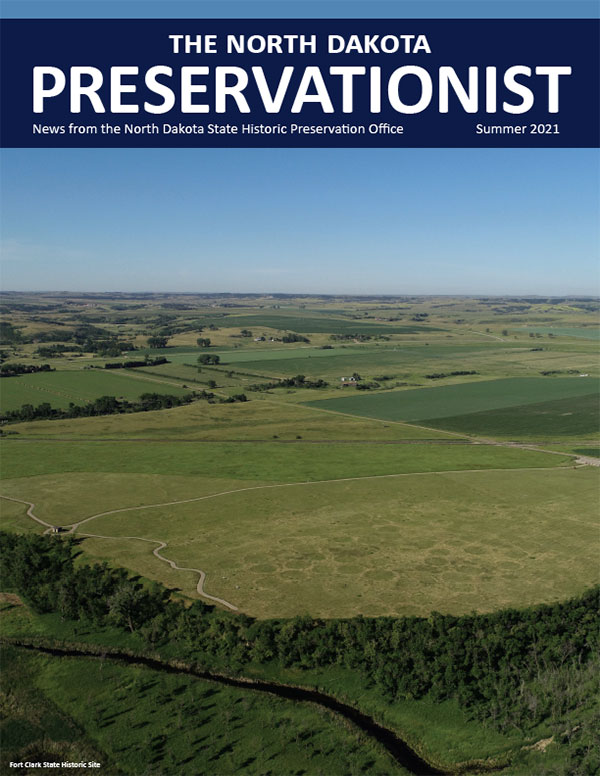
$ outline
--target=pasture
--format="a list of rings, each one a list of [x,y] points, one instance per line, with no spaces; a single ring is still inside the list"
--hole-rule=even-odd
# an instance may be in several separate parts
[[[456,435],[434,430],[424,429],[401,423],[387,423],[382,421],[349,416],[269,399],[229,405],[209,404],[203,401],[167,410],[121,415],[23,423],[10,427],[19,437],[32,438],[46,437],[87,438],[118,438],[219,441],[232,440],[280,440],[288,443],[293,440],[320,441],[388,441],[428,439],[433,440],[456,439]]]
[[[82,405],[101,396],[108,395],[129,400],[136,400],[142,394],[147,392],[166,393],[181,396],[189,392],[178,385],[146,375],[123,374],[123,370],[83,370],[79,371],[61,371],[30,374],[1,379],[0,405],[3,411],[17,409],[27,403],[38,405],[46,402],[57,408],[67,408],[70,403]]]

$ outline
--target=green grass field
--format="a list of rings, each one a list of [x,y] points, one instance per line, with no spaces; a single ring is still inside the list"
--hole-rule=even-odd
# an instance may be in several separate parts
[[[189,392],[176,385],[171,384],[146,376],[135,376],[118,371],[84,370],[32,374],[2,379],[0,386],[0,404],[3,411],[17,409],[27,403],[37,405],[46,402],[57,408],[67,408],[70,402],[81,405],[104,395],[109,395],[135,401],[141,394],[149,392],[170,394],[181,396]]]
[[[356,371],[371,375],[387,372],[399,375],[407,375],[419,372],[423,375],[430,371],[472,368],[478,367],[482,358],[486,359],[504,350],[498,347],[498,343],[458,345],[451,343],[442,345],[435,343],[429,346],[409,344],[392,347],[388,345],[335,345],[331,350],[306,347],[286,352],[255,350],[252,355],[241,351],[232,353],[224,352],[221,356],[222,361],[235,369],[237,364],[244,364],[243,368],[267,375],[289,376],[300,373],[312,376],[320,376],[335,380],[339,384],[339,379]]]
[[[537,403],[557,399],[574,398],[573,407],[579,398],[599,389],[596,378],[541,378],[514,378],[435,387],[425,389],[358,395],[354,393],[350,396],[310,402],[310,406],[363,416],[389,420],[422,421],[462,414]]]
[[[251,481],[289,482],[312,481],[406,473],[473,469],[551,467],[568,462],[568,458],[539,452],[489,445],[434,445],[428,444],[394,445],[371,443],[343,444],[294,442],[288,445],[272,442],[250,445],[232,443],[100,441],[95,442],[25,441],[7,439],[2,441],[2,477],[6,479],[32,477],[36,475],[69,472],[107,472],[141,474],[166,474]]]
[[[154,557],[149,543],[120,537],[137,536],[170,543],[165,555],[181,566],[205,569],[208,575],[205,589],[256,616],[286,616],[307,612],[321,616],[425,614],[432,609],[457,613],[548,601],[574,594],[597,580],[596,546],[598,470],[554,469],[549,470],[481,471],[440,474],[416,474],[397,477],[266,487],[261,482],[223,481],[171,475],[65,474],[23,478],[4,482],[3,493],[37,503],[36,514],[50,522],[67,524],[109,509],[195,498],[191,503],[129,511],[97,518],[82,525],[80,531],[116,538],[104,539],[85,538],[82,547],[86,555],[123,565],[194,597],[197,574],[175,571]],[[25,521],[23,505],[20,519],[14,509],[13,528],[19,530],[18,519]],[[209,499],[202,497],[244,489]]]
[[[445,440],[457,438],[444,432],[420,428],[408,425],[341,415],[274,400],[270,397],[266,399],[231,405],[208,404],[202,401],[169,410],[68,420],[42,421],[23,423],[8,427],[8,431],[16,432],[19,437],[118,438],[189,440],[271,440],[275,438],[285,441],[295,440],[299,437],[305,440],[391,441],[429,439]]]

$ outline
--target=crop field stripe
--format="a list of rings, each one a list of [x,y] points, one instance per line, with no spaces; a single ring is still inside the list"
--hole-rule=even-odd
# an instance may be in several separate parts
[[[348,410],[348,414],[359,414],[384,420],[415,421],[460,414],[466,411],[476,412],[539,403],[541,399],[577,398],[598,391],[598,381],[593,378],[525,378],[498,379],[423,388],[409,391],[393,391],[388,393],[327,399],[304,402],[304,406],[324,405],[328,408]]]
[[[573,436],[597,433],[600,426],[600,408],[597,394],[578,396],[575,406],[572,397],[531,404],[494,409],[439,418],[428,418],[423,421],[432,427],[445,430],[462,431],[466,434],[484,434],[501,437],[511,436],[521,438],[529,436],[541,436],[547,432],[547,428],[551,424],[551,433],[555,435],[563,434]]]

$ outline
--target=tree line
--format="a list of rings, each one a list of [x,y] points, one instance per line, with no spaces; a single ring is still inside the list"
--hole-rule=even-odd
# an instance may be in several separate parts
[[[49,364],[37,365],[29,364],[5,363],[0,366],[0,377],[10,377],[25,374],[29,374],[43,372],[55,371]]]
[[[309,380],[303,375],[298,375],[288,378],[283,378],[273,381],[265,383],[253,384],[248,386],[248,390],[255,391],[266,391],[275,388],[284,387],[307,388],[320,388],[327,387],[329,384],[321,378],[314,380]]]
[[[130,360],[123,362],[108,362],[104,364],[104,369],[134,368],[143,367],[156,366],[170,363],[167,358],[159,357],[153,359],[146,357],[146,360]]]
[[[479,373],[474,370],[458,370],[445,373],[442,372],[438,373],[425,374],[425,378],[430,379],[440,379],[452,376],[462,376],[475,375]]]
[[[114,625],[139,634],[151,648],[166,644],[181,657],[215,665],[230,672],[240,672],[250,661],[306,669],[340,666],[362,673],[389,702],[402,698],[455,699],[470,716],[492,722],[498,729],[531,729],[543,721],[561,722],[570,711],[585,707],[598,677],[599,617],[599,586],[567,601],[483,614],[456,616],[434,612],[428,617],[361,617],[325,620],[307,615],[284,619],[258,620],[239,613],[226,612],[196,600],[191,606],[169,599],[169,592],[157,584],[146,588],[122,569],[100,564],[75,566],[76,540],[26,534],[22,536],[1,532],[0,537],[0,573],[4,590],[16,590],[37,612],[58,612],[62,618]]]

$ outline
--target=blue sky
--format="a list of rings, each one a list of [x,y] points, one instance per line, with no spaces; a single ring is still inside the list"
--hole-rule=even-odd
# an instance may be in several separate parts
[[[587,149],[76,149],[10,149],[3,151],[3,287],[8,290],[78,290],[375,293],[598,294],[598,151]]]
[[[521,18],[592,18],[598,15],[598,0],[3,0],[1,13],[4,17],[29,18],[60,17],[87,18],[200,18],[303,18]]]

